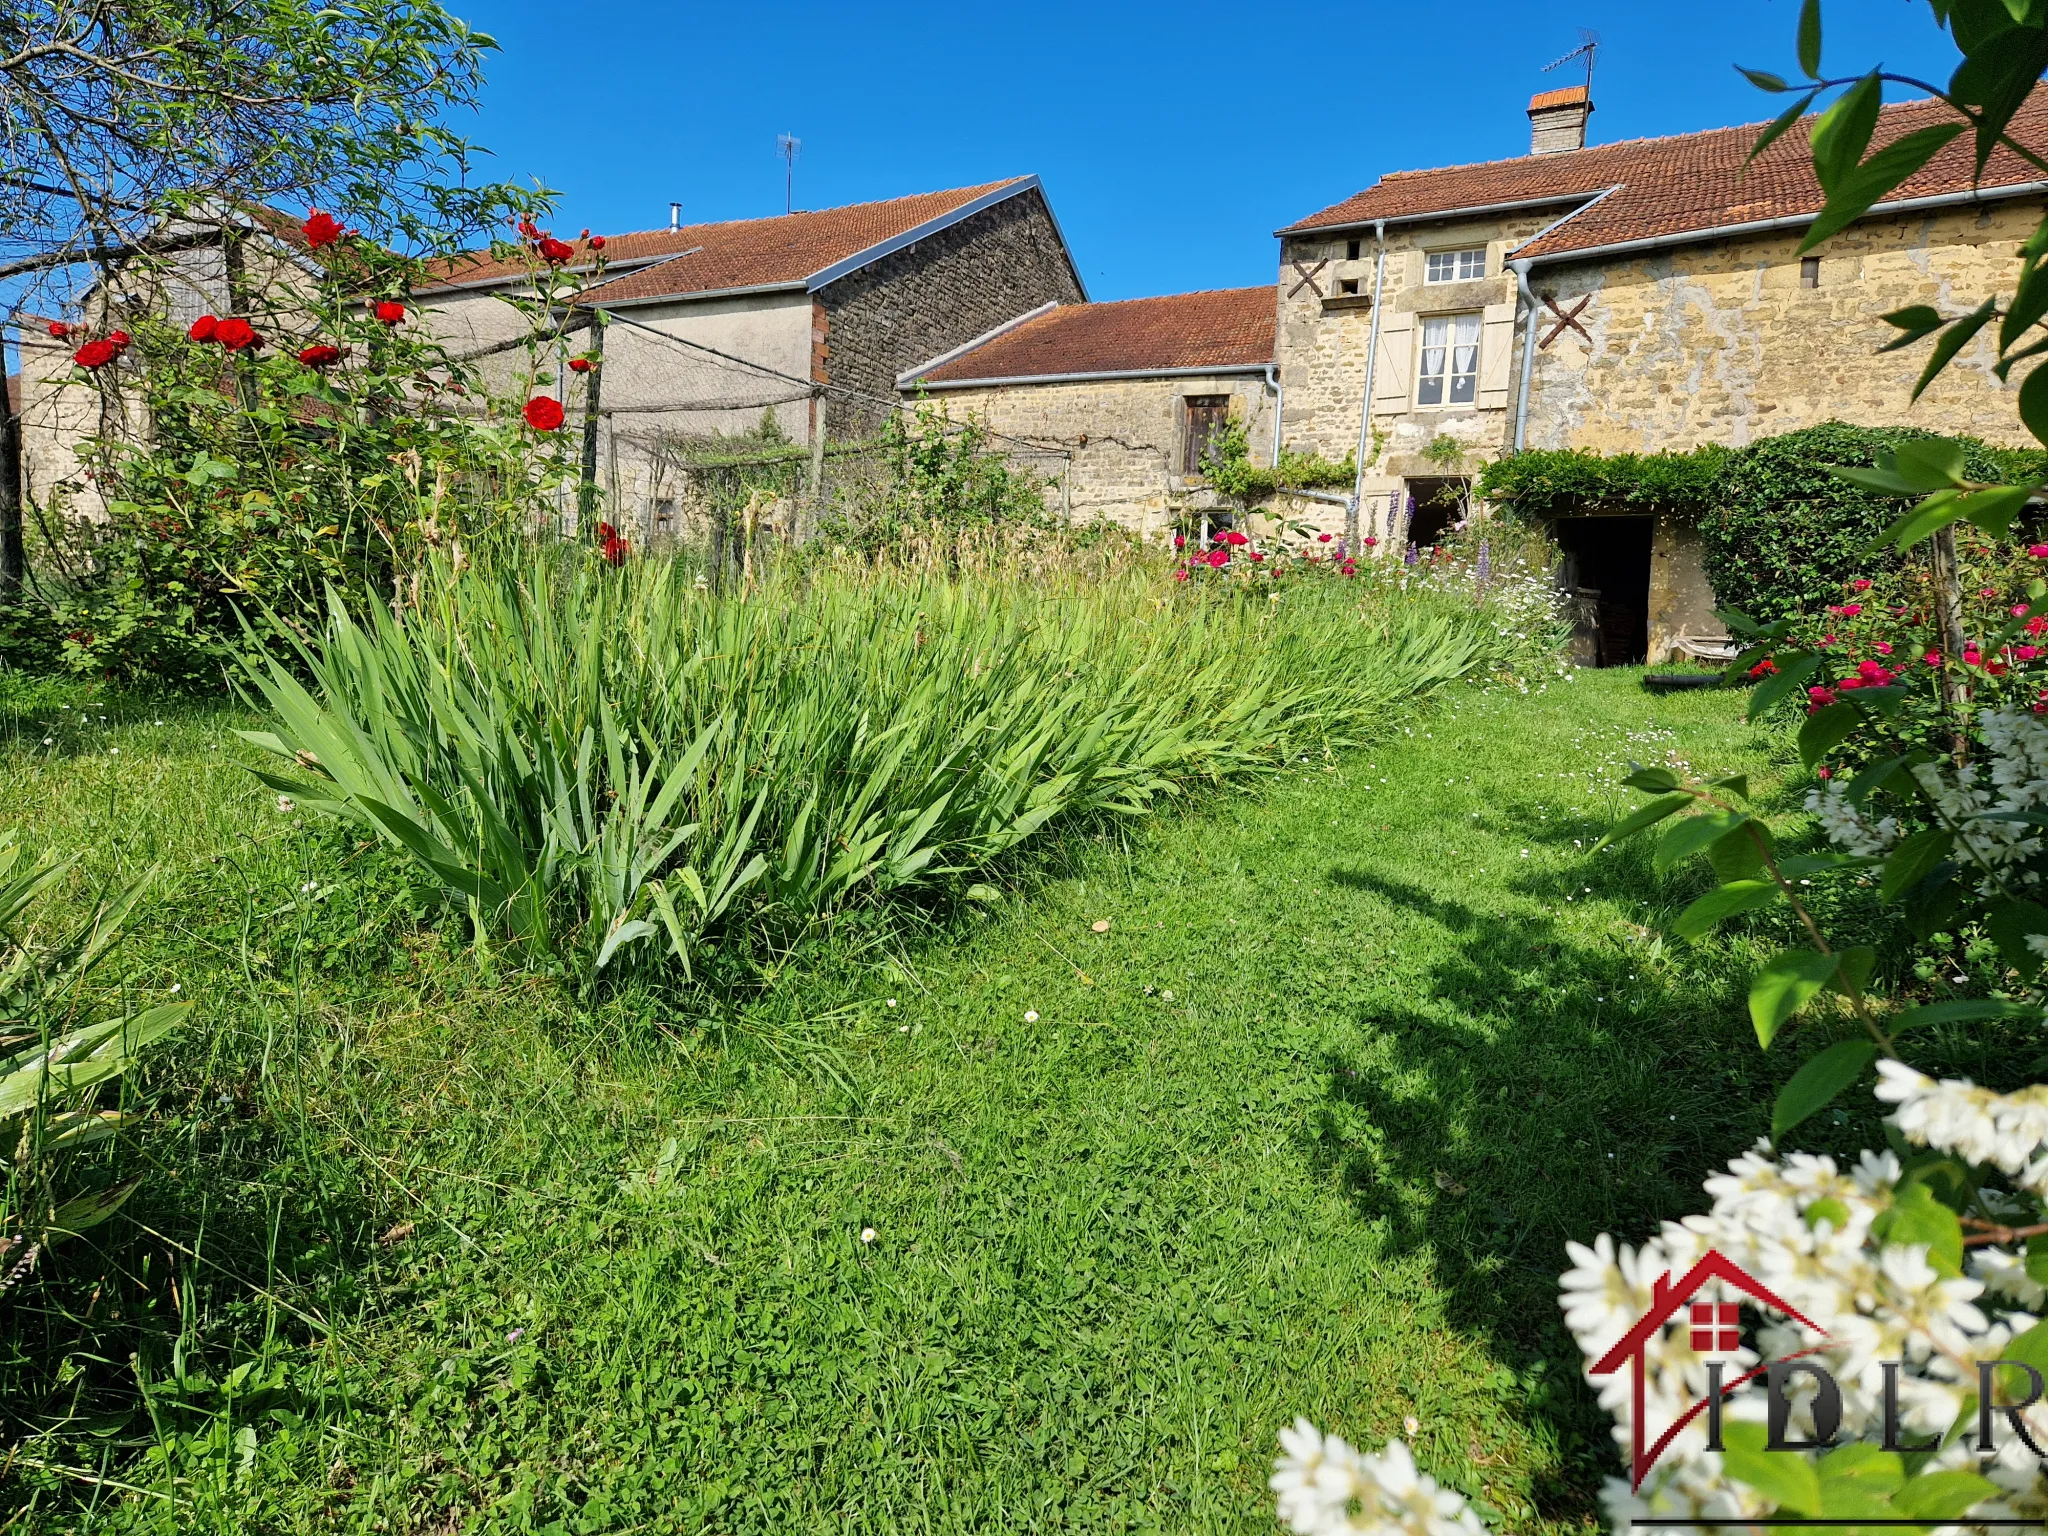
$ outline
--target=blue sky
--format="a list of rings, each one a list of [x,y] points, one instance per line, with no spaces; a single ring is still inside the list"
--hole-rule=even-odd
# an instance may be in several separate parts
[[[1592,140],[1603,142],[1765,119],[1777,108],[1732,70],[1736,60],[1790,74],[1797,0],[1576,0],[1570,5],[1471,0],[1384,6],[1289,0],[1007,4],[650,4],[585,11],[550,0],[450,0],[458,14],[499,40],[483,112],[463,130],[495,152],[486,173],[541,181],[562,193],[557,227],[605,232],[665,226],[672,198],[692,222],[780,213],[785,199],[777,133],[800,136],[795,206],[815,208],[1033,173],[1040,174],[1095,299],[1272,282],[1278,254],[1272,230],[1355,192],[1384,172],[1523,154],[1529,94],[1579,80],[1574,66],[1544,75],[1542,66],[1576,45],[1580,26],[1600,33]],[[1844,74],[1882,62],[1897,71],[1944,79],[1954,57],[1922,0],[1831,0],[1823,64]]]

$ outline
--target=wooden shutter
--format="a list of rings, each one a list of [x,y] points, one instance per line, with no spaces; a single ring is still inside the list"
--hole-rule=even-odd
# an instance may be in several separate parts
[[[1183,436],[1182,474],[1190,476],[1202,474],[1204,450],[1228,421],[1230,397],[1226,395],[1184,396],[1185,418]]]

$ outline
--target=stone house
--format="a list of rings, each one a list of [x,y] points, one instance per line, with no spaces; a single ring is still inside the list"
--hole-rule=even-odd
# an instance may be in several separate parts
[[[1916,405],[1909,398],[1927,349],[1877,354],[1895,333],[1880,316],[1912,303],[1960,314],[2011,281],[2018,247],[2041,216],[2048,179],[2002,150],[1973,185],[1969,136],[1955,141],[1869,215],[1803,258],[1795,247],[1824,200],[1797,127],[1747,164],[1759,125],[1582,148],[1591,103],[1583,89],[1546,93],[1530,102],[1531,153],[1515,159],[1387,175],[1366,190],[1280,230],[1277,344],[1287,446],[1335,456],[1359,449],[1359,531],[1399,545],[1433,542],[1460,511],[1455,489],[1489,458],[1524,447],[1656,452],[1749,441],[1837,418],[1871,426],[1907,423],[2019,443],[2016,391],[1994,377],[1991,332],[1979,337]],[[1716,630],[1694,529],[1679,519],[1588,516],[1558,522],[1571,581],[1620,613],[1621,647],[1660,661],[1680,635]],[[1880,145],[1945,117],[1940,104],[1918,100],[1884,108],[1873,143]],[[2038,90],[2011,129],[2022,140],[2048,140],[2048,90]]]
[[[1105,517],[1145,533],[1219,508],[1201,475],[1204,448],[1232,417],[1243,422],[1254,458],[1263,463],[1278,452],[1272,290],[1264,286],[1100,303],[1048,304],[903,372],[897,381],[906,398],[931,397],[953,417],[972,416],[1013,442],[1062,456],[1062,483],[1049,492],[1069,518]]]
[[[1085,301],[1084,285],[1037,177],[837,208],[612,236],[606,241],[604,280],[585,291],[580,304],[605,313],[601,367],[578,377],[547,359],[574,431],[580,427],[593,384],[597,386],[598,470],[610,519],[647,537],[678,531],[676,443],[751,430],[771,411],[783,434],[799,443],[872,436],[896,407],[896,380],[901,372],[1048,305]],[[489,352],[524,333],[528,318],[503,300],[525,287],[525,269],[481,254],[450,263],[416,294],[424,319],[457,355],[488,354],[478,365],[510,385],[528,362],[518,351]],[[569,269],[594,270],[588,248],[579,243]],[[589,335],[576,335],[563,354],[589,349]]]

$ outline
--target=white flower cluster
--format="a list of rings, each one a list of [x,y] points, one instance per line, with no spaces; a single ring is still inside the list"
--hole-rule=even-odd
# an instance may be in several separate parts
[[[1804,1351],[1829,1372],[1841,1392],[1840,1440],[1879,1443],[1884,1435],[1885,1364],[1897,1361],[1898,1421],[1909,1443],[1950,1441],[1931,1458],[1933,1469],[1980,1472],[2000,1491],[1971,1512],[1981,1518],[2048,1519],[2048,1476],[2001,1419],[1995,1458],[1978,1458],[1974,1416],[1961,1418],[1978,1390],[1978,1362],[2002,1359],[2015,1338],[2036,1324],[2045,1297],[2019,1253],[1997,1246],[1971,1247],[1963,1274],[1945,1271],[1924,1242],[1887,1242],[1875,1234],[1896,1203],[1901,1166],[1892,1152],[1866,1152],[1847,1170],[1825,1155],[1773,1155],[1762,1145],[1705,1182],[1710,1210],[1669,1224],[1638,1249],[1608,1238],[1568,1246],[1574,1267],[1560,1279],[1566,1321],[1589,1368],[1660,1304],[1660,1286],[1679,1279],[1712,1249],[1826,1331],[1824,1336],[1766,1312],[1751,1348],[1695,1352],[1687,1306],[1644,1345],[1645,1439],[1651,1442],[1707,1395],[1709,1362],[1719,1361],[1729,1382],[1761,1363]],[[1365,1457],[1301,1422],[1288,1435],[1273,1485],[1282,1498],[1282,1518],[1300,1532],[1403,1531],[1437,1536],[1474,1518],[1461,1505],[1445,1506],[1398,1442],[1381,1458]],[[2021,1191],[2048,1192],[2048,1086],[2001,1096],[1965,1082],[1940,1082],[1888,1061],[1878,1090],[1905,1140],[2008,1175]],[[1696,1414],[1657,1459],[1638,1492],[1623,1478],[1609,1479],[1602,1500],[1617,1530],[1633,1519],[1740,1520],[1773,1512],[1771,1497],[1726,1475],[1722,1454],[1708,1451],[1705,1414]],[[1632,1445],[1633,1379],[1626,1367],[1590,1382],[1612,1419],[1625,1463]],[[1987,1186],[1984,1211],[2014,1226],[2040,1221],[2040,1200]],[[1729,1395],[1722,1414],[1728,1425],[1765,1418],[1765,1393],[1754,1385]],[[1791,1378],[1792,1434],[1812,1436],[1812,1377]],[[2035,1442],[2048,1444],[2048,1407],[2025,1412]],[[1713,1280],[1688,1301],[1742,1301]]]
[[[1439,1486],[1433,1478],[1418,1469],[1406,1444],[1394,1439],[1380,1455],[1363,1454],[1338,1436],[1324,1436],[1305,1418],[1298,1418],[1292,1428],[1281,1432],[1282,1451],[1270,1484],[1277,1496],[1279,1520],[1301,1536],[1483,1536],[1485,1528],[1458,1493]]]
[[[1984,710],[1977,719],[1988,757],[1981,763],[1969,763],[1947,775],[1937,764],[1920,764],[1912,773],[1945,822],[1956,830],[1962,847],[1981,868],[1999,872],[2004,884],[2033,886],[2041,879],[2037,871],[2018,868],[2042,851],[2042,839],[2028,822],[1999,818],[2048,808],[2048,724],[2030,712]],[[1980,884],[1981,894],[1994,895],[1997,884],[1988,873]],[[1850,845],[1835,837],[1834,824],[1823,821],[1831,839],[1847,849]]]
[[[1845,783],[1835,779],[1809,792],[1805,800],[1805,808],[1816,816],[1827,839],[1836,846],[1856,856],[1873,857],[1883,853],[1897,841],[1901,830],[1895,817],[1886,817],[1872,824],[1847,797]]]
[[[2003,1096],[1961,1080],[1936,1081],[1895,1060],[1880,1061],[1877,1097],[1898,1106],[1891,1120],[1911,1142],[1946,1152],[1968,1163],[1996,1167],[2022,1187],[2038,1195],[2048,1195],[2048,1111],[2048,1087],[2037,1085]]]

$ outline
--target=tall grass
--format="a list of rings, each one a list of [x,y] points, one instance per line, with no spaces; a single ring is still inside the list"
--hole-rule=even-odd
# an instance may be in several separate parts
[[[918,894],[985,897],[980,879],[1063,818],[1143,815],[1162,799],[1256,775],[1293,754],[1351,741],[1407,699],[1500,660],[1500,629],[1469,596],[1367,592],[1334,582],[1249,598],[1175,592],[1155,568],[1098,566],[1090,582],[828,569],[730,598],[711,595],[674,563],[646,558],[620,570],[554,553],[501,570],[444,575],[415,607],[356,616],[334,602],[325,634],[304,649],[300,671],[271,661],[249,675],[276,728],[251,737],[290,765],[266,779],[298,805],[353,819],[410,857],[422,886],[466,909],[477,928],[590,972],[625,963],[698,965],[710,947],[785,944],[821,917],[850,905]]]

